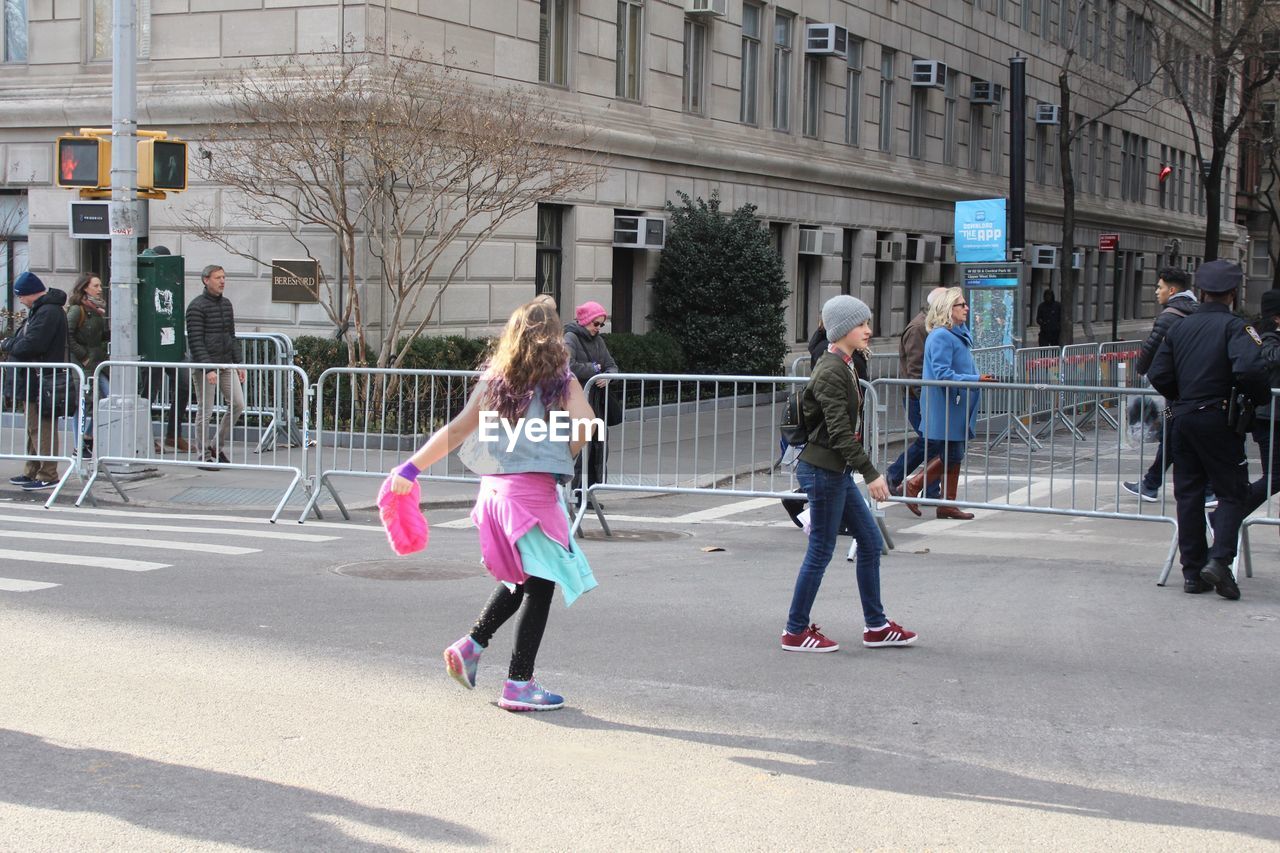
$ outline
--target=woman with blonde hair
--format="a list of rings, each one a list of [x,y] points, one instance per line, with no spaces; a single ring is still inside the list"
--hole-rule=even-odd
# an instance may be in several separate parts
[[[974,435],[980,393],[978,389],[949,386],[925,386],[921,393],[922,429],[926,442],[925,453],[927,464],[923,471],[906,481],[903,493],[908,498],[917,497],[929,483],[942,481],[943,487],[942,499],[955,501],[958,490],[958,481],[967,440]],[[994,382],[994,377],[978,373],[972,353],[973,344],[968,324],[970,310],[961,287],[951,287],[932,303],[926,316],[926,336],[922,379],[959,382]],[[952,506],[938,506],[936,512],[938,519],[972,520],[973,514]],[[917,516],[922,513],[917,505],[908,502],[907,508]]]
[[[433,434],[411,458],[391,473],[391,491],[406,495],[421,472],[462,445],[461,459],[481,478],[478,498],[470,517],[479,531],[482,562],[499,583],[470,632],[443,651],[448,673],[470,690],[475,687],[479,658],[497,629],[523,606],[506,682],[497,703],[509,711],[552,710],[563,706],[564,698],[540,686],[532,676],[556,584],[560,583],[566,604],[597,585],[585,558],[569,534],[568,515],[558,487],[573,477],[573,458],[588,436],[582,427],[594,417],[581,386],[570,371],[563,327],[552,302],[539,298],[519,307],[507,322],[464,409],[454,419]],[[573,428],[557,439],[556,425],[567,411]]]

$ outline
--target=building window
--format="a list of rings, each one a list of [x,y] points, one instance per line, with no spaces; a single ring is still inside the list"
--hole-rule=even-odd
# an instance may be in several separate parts
[[[758,124],[758,96],[760,64],[762,8],[751,4],[744,4],[743,10],[740,97],[740,121],[752,125]]]
[[[4,47],[3,62],[25,62],[27,58],[27,16],[25,0],[4,0]]]
[[[896,52],[888,48],[882,48],[880,92],[880,120],[879,147],[881,151],[892,153],[893,149],[894,68]]]
[[[1097,194],[1097,180],[1099,149],[1097,122],[1090,122],[1088,130],[1088,153],[1085,163],[1085,191],[1090,194]]]
[[[1034,34],[1033,25],[1033,9],[1032,0],[1021,0],[1021,24],[1022,28]]]
[[[855,146],[860,144],[859,130],[861,121],[860,112],[862,93],[862,41],[851,38],[848,47],[845,102],[845,140],[847,144]]]
[[[643,0],[618,0],[617,11],[616,95],[620,98],[637,101],[641,98],[643,18]]]
[[[3,302],[0,307],[9,312],[0,323],[0,333],[6,336],[14,332],[12,319],[15,302],[11,286],[17,276],[28,269],[28,239],[29,223],[26,192],[0,191],[0,290],[3,294]]]
[[[909,143],[909,156],[914,159],[924,159],[926,151],[926,136],[928,113],[928,87],[913,87],[911,91],[911,105]]]
[[[944,90],[944,107],[942,137],[942,145],[943,149],[942,160],[945,165],[954,165],[956,152],[957,97],[958,73],[948,69]]]
[[[707,28],[705,24],[699,21],[686,19],[684,32],[683,105],[686,112],[701,114],[704,110]]]
[[[1111,198],[1112,152],[1112,128],[1104,123],[1102,130],[1101,177],[1101,193],[1103,198]]]
[[[811,138],[819,138],[822,110],[823,70],[823,56],[805,57],[803,75],[803,101],[802,132],[804,136]]]
[[[1040,18],[1040,34],[1047,40],[1053,41],[1054,31],[1052,27],[1053,4],[1053,0],[1042,0]]]
[[[775,130],[790,131],[790,106],[793,17],[776,12],[774,22],[773,63],[772,123]]]
[[[555,299],[557,304],[562,304],[563,241],[565,206],[552,204],[537,204],[536,272],[535,277],[537,295],[548,294]]]
[[[92,31],[91,60],[111,60],[113,52],[112,38],[113,16],[113,0],[92,0]],[[148,57],[150,44],[150,0],[137,0],[136,10],[138,34],[137,39],[137,54],[139,58]],[[4,0],[6,7],[6,17],[9,4],[15,0]]]
[[[983,110],[981,106],[971,104],[969,122],[969,165],[971,170],[977,173],[982,172],[982,161],[984,126]]]
[[[1038,124],[1035,127],[1035,182],[1043,187],[1047,182],[1048,165],[1049,135],[1047,129],[1048,125]]]
[[[1268,239],[1256,238],[1251,241],[1251,253],[1250,276],[1254,278],[1271,279],[1270,243]]]
[[[1004,144],[1004,129],[1003,108],[1002,104],[994,104],[992,111],[991,160],[991,173],[998,176],[1003,174]]]
[[[541,0],[540,5],[539,58],[539,81],[560,86],[568,85],[569,10],[569,0]]]
[[[1187,155],[1185,152],[1178,152],[1178,164],[1174,177],[1177,182],[1176,188],[1177,194],[1177,208],[1178,212],[1186,212],[1186,193]]]

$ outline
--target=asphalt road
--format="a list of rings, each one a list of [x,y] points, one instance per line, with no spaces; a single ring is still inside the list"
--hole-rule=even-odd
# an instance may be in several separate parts
[[[1239,603],[1154,586],[1170,533],[1164,525],[985,512],[975,522],[918,522],[898,506],[888,513],[898,549],[884,560],[884,597],[889,615],[922,636],[912,649],[863,650],[852,565],[836,557],[813,616],[844,648],[831,655],[786,655],[777,646],[805,538],[772,502],[604,496],[621,537],[584,543],[601,585],[567,610],[557,598],[539,661],[538,678],[568,698],[564,711],[513,715],[495,707],[514,631],[508,624],[484,655],[478,690],[468,693],[444,675],[439,651],[467,630],[491,589],[463,509],[431,510],[432,542],[425,556],[394,558],[368,512],[351,522],[266,525],[256,516],[126,509],[44,511],[33,505],[0,504],[0,577],[45,588],[0,592],[0,763],[0,850],[418,850],[463,847],[534,850],[1023,849],[1280,849],[1280,699],[1280,593],[1276,538],[1268,529],[1255,534],[1255,579],[1244,579]],[[33,553],[67,555],[64,563],[34,562]]]

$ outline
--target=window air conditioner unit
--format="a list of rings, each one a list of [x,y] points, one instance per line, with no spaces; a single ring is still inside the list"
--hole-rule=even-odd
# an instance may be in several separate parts
[[[971,103],[977,105],[998,105],[1002,104],[1004,89],[1003,85],[989,81],[979,80],[973,80],[970,98]]]
[[[1031,268],[1048,269],[1057,268],[1059,247],[1048,245],[1038,245],[1032,247],[1031,262]]]
[[[799,231],[799,244],[798,253],[806,255],[832,255],[836,253],[836,245],[837,235],[835,231],[825,230],[814,227],[801,227]]]
[[[1055,125],[1059,124],[1059,117],[1060,109],[1059,105],[1043,103],[1037,103],[1035,113],[1035,123],[1041,125]]]
[[[692,15],[705,15],[717,17],[725,17],[727,14],[727,0],[686,0],[685,7],[686,13]]]
[[[900,260],[902,255],[902,248],[900,243],[892,240],[880,240],[876,242],[876,249],[875,256],[877,261],[893,261]]]
[[[913,60],[912,67],[912,77],[911,86],[916,87],[943,87],[945,83],[947,74],[947,67],[945,63],[935,60]]]
[[[664,246],[666,223],[664,219],[657,217],[618,215],[614,217],[614,226],[613,247],[661,250]]]
[[[905,262],[919,264],[932,263],[934,259],[934,246],[932,241],[922,238],[913,238],[909,237],[906,242]]]
[[[1134,268],[1136,272],[1140,273],[1145,270],[1145,254],[1140,253],[1135,256]]]
[[[939,247],[939,262],[943,264],[949,264],[954,263],[954,249],[953,244],[947,243],[941,243]]]
[[[1078,270],[1083,269],[1084,253],[1083,251],[1078,251],[1072,253],[1072,268]]]
[[[848,32],[846,28],[833,24],[807,24],[805,30],[805,55],[833,56],[840,58],[846,58],[848,49]]]

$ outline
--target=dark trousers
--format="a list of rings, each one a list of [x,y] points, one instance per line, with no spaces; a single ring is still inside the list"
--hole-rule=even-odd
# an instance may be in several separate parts
[[[144,383],[141,392],[155,405],[164,405],[161,415],[162,434],[172,440],[180,435],[180,428],[186,420],[186,412],[190,402],[189,371],[183,368],[156,368],[152,367],[142,372],[140,377]],[[166,381],[168,386],[168,398],[165,402],[165,391]]]
[[[591,439],[582,449],[575,461],[575,471],[573,483],[573,490],[584,489],[601,482],[605,480],[605,467],[607,452],[607,446],[604,439]],[[585,485],[583,481],[583,456],[587,456],[587,468]]]
[[[1277,434],[1273,435],[1273,422],[1268,419],[1258,419],[1252,430],[1252,436],[1259,449],[1262,468],[1261,476],[1250,484],[1248,498],[1245,505],[1245,516],[1257,509],[1273,494],[1280,491],[1280,442],[1274,439],[1280,439],[1280,421],[1275,424],[1274,429]]]
[[[907,402],[907,416],[908,424],[915,433],[915,439],[891,465],[886,473],[886,477],[890,484],[899,485],[925,461],[925,440],[921,428],[921,407],[919,398],[908,395]],[[936,480],[928,484],[925,497],[938,499],[940,493],[940,481]]]
[[[502,584],[497,587],[470,633],[471,639],[482,646],[487,646],[497,630],[525,604],[517,629],[516,641],[508,671],[508,679],[525,682],[532,678],[536,659],[547,621],[555,587],[554,582],[529,575],[524,583],[516,586],[514,591]]]
[[[1195,577],[1210,557],[1228,563],[1236,557],[1238,531],[1245,517],[1249,491],[1248,472],[1242,437],[1226,426],[1226,413],[1218,406],[1178,415],[1174,418],[1174,484],[1176,495],[1179,547],[1184,577]],[[1211,486],[1220,503],[1213,515],[1214,544],[1211,549],[1207,545],[1204,504],[1206,489]]]
[[[1168,441],[1171,446],[1175,440],[1174,429],[1170,426],[1167,431],[1162,429],[1159,433],[1161,437],[1150,466],[1142,479],[1142,485],[1145,490],[1150,491],[1158,490],[1164,482],[1165,473],[1173,463],[1174,454],[1171,447],[1166,447],[1166,431]]]

